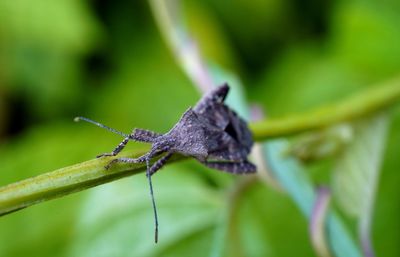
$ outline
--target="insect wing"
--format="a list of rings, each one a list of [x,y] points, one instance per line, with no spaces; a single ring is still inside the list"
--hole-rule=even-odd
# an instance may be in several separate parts
[[[208,130],[206,134],[212,134],[208,137],[215,140],[215,137],[219,137],[216,141],[222,141],[229,144],[234,145],[234,148],[244,149],[246,154],[249,153],[253,143],[251,132],[249,130],[245,121],[241,119],[238,115],[227,106],[223,104],[215,104],[207,106],[206,111],[202,114],[198,114],[199,118],[207,129]],[[218,145],[225,146],[220,142],[218,142]],[[216,133],[216,135],[212,137],[213,133]],[[228,141],[232,141],[230,144]],[[217,130],[216,132],[212,131]]]

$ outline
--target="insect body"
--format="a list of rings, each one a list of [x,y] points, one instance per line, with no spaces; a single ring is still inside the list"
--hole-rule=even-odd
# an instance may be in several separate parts
[[[173,154],[176,153],[192,157],[207,166],[216,169],[237,174],[255,173],[256,169],[255,165],[249,162],[247,158],[253,144],[252,136],[245,121],[240,118],[234,111],[223,103],[229,91],[229,86],[226,83],[203,96],[195,107],[187,109],[176,125],[170,131],[165,134],[161,134],[146,130],[140,129],[134,129],[131,134],[125,134],[104,125],[83,117],[77,117],[75,121],[84,120],[109,130],[125,137],[123,141],[110,153],[99,154],[97,157],[110,156],[116,156],[125,146],[129,140],[152,143],[152,146],[149,152],[142,156],[137,158],[127,158],[123,157],[114,159],[106,166],[107,170],[112,165],[119,162],[130,163],[146,163],[147,167],[146,174],[148,178],[155,218],[155,242],[158,242],[158,223],[157,212],[153,194],[151,176],[164,165]],[[163,156],[150,166],[150,160],[163,154]]]

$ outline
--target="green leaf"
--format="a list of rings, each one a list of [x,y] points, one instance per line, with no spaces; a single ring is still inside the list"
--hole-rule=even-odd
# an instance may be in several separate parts
[[[383,115],[364,120],[354,125],[354,137],[352,141],[344,151],[340,155],[337,160],[334,170],[333,177],[333,188],[336,199],[340,205],[347,214],[358,218],[367,211],[374,200],[377,182],[379,177],[380,166],[384,148],[387,130],[387,117]]]
[[[285,151],[287,151],[288,143],[284,140],[273,140],[266,143],[266,150],[265,154],[270,166],[280,183],[285,189],[301,211],[307,218],[310,218],[313,205],[315,201],[315,194],[313,186],[304,167],[294,158],[284,155]],[[359,257],[361,255],[350,235],[347,229],[340,218],[334,213],[329,213],[327,227],[329,238],[329,242],[333,252],[337,256],[342,257]]]
[[[354,125],[354,139],[344,152],[340,155],[335,166],[333,176],[334,176],[333,183],[334,192],[339,203],[342,208],[348,215],[356,217],[358,220],[359,235],[362,247],[367,257],[374,256],[370,233],[375,199],[376,195],[378,181],[380,176],[380,169],[387,135],[388,119],[384,114],[364,120]]]
[[[218,192],[213,190],[197,176],[195,172],[182,169],[182,165],[172,165],[165,168],[153,177],[153,183],[159,215],[159,242],[156,246],[154,242],[154,220],[147,181],[144,175],[110,184],[91,192],[81,211],[80,219],[78,219],[70,256],[188,256],[204,256],[209,250],[216,219],[223,203],[221,196]]]

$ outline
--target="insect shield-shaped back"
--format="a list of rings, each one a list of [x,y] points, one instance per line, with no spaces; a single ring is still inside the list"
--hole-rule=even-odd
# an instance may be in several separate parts
[[[193,110],[192,108],[189,108],[182,116],[178,123],[164,136],[170,141],[170,151],[179,153],[183,155],[190,156],[194,157],[200,160],[206,160],[208,153],[208,142],[206,134],[207,134],[207,127]]]
[[[245,121],[240,118],[234,111],[223,103],[230,89],[226,84],[205,95],[192,110],[190,107],[175,126],[166,136],[174,140],[171,150],[186,155],[192,156],[208,166],[214,168],[234,173],[250,173],[255,172],[255,166],[247,161],[247,157],[253,144],[252,136]]]

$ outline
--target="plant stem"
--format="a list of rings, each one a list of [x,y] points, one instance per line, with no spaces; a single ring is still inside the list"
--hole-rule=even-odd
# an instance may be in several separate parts
[[[4,215],[41,202],[66,195],[115,180],[124,177],[139,173],[145,170],[145,164],[119,164],[106,171],[104,167],[110,160],[110,158],[102,158],[88,161],[60,169],[11,184],[5,186],[0,188],[0,216]],[[314,111],[280,119],[273,119],[251,124],[250,125],[256,141],[263,141],[269,138],[276,137],[281,137],[309,130],[330,126],[341,122],[350,121],[371,114],[388,106],[394,103],[400,99],[400,78],[396,79],[365,91],[360,94],[333,105],[323,107]],[[137,157],[145,152],[127,152],[121,156]],[[184,159],[180,157],[173,160]]]
[[[256,141],[262,141],[269,138],[286,136],[309,130],[318,129],[330,126],[334,124],[351,121],[358,118],[372,114],[377,111],[391,105],[400,100],[400,76],[382,84],[367,89],[363,92],[359,94],[344,100],[341,102],[323,107],[304,113],[277,119],[269,119],[249,125],[253,133]]]
[[[133,164],[118,164],[107,170],[104,167],[112,158],[102,158],[100,159],[94,159],[50,172],[14,183],[5,186],[0,188],[0,216],[5,215],[35,204],[83,190],[99,185],[103,184],[144,171],[146,167],[145,163]],[[129,156],[134,158],[143,155],[145,151],[126,152],[120,156]],[[182,159],[181,157],[175,158],[171,161]]]
[[[326,221],[329,211],[331,196],[330,190],[326,187],[321,187],[317,189],[316,195],[316,199],[312,211],[310,219],[309,228],[310,233],[311,241],[316,252],[320,257],[332,257],[331,251],[329,248],[329,244],[327,238],[327,230]]]

